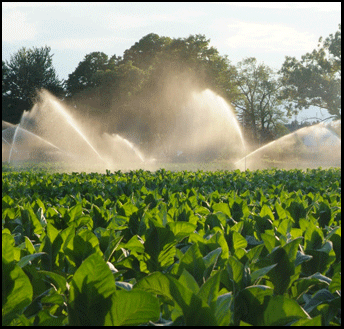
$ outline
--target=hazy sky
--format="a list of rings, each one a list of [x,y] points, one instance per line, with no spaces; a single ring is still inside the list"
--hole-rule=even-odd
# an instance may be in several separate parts
[[[9,60],[11,55],[22,47],[34,47],[50,46],[54,55],[53,64],[60,79],[67,79],[69,74],[73,72],[85,55],[94,51],[101,51],[110,56],[114,54],[121,57],[125,51],[147,34],[152,33],[173,38],[187,37],[191,34],[204,34],[219,51],[221,55],[227,55],[234,64],[246,57],[253,57],[275,69],[279,69],[286,56],[294,56],[299,59],[304,54],[315,49],[320,36],[326,37],[338,30],[338,25],[341,21],[341,2],[184,2],[137,2],[113,2],[2,2],[2,60]]]

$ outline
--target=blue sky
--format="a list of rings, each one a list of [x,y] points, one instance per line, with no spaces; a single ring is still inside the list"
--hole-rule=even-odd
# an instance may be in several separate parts
[[[293,56],[300,59],[302,55],[314,49],[320,36],[326,37],[331,33],[335,33],[341,20],[341,2],[202,2],[198,3],[192,2],[113,2],[2,2],[2,59],[7,60],[21,47],[33,47],[50,46],[54,55],[53,64],[60,79],[67,79],[69,74],[73,72],[85,55],[93,51],[101,51],[110,56],[114,54],[121,57],[124,51],[147,34],[152,33],[173,38],[187,37],[191,34],[204,34],[219,51],[221,55],[228,55],[229,60],[234,64],[246,57],[256,57],[258,61],[276,69],[280,68],[286,56]],[[316,109],[318,117],[322,117],[320,111]]]

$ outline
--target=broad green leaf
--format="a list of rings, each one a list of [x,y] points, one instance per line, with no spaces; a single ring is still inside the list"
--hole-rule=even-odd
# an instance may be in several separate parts
[[[262,207],[262,208],[259,215],[263,218],[266,217],[268,217],[273,223],[274,219],[274,216],[271,210],[268,205],[264,204]]]
[[[44,252],[47,255],[42,257],[42,268],[45,270],[52,271],[57,266],[56,261],[57,256],[61,247],[63,241],[62,240],[61,235],[60,237],[59,232],[52,224],[48,223],[46,229],[46,235],[40,247],[40,252]]]
[[[25,236],[25,246],[27,251],[31,254],[37,253],[36,252],[36,251],[31,241],[28,237]]]
[[[212,203],[212,207],[215,213],[216,212],[221,212],[225,214],[229,218],[231,217],[231,213],[229,207],[230,206],[226,203],[214,203],[213,205]]]
[[[217,324],[213,313],[207,304],[202,299],[198,297],[190,290],[171,276],[169,275],[165,275],[159,272],[155,272],[142,279],[134,286],[134,290],[137,289],[144,290],[158,295],[162,295],[176,302],[182,310],[186,325],[215,325]]]
[[[192,275],[185,269],[183,269],[183,271],[179,278],[178,277],[178,282],[179,282],[185,286],[186,288],[190,289],[193,293],[197,294],[199,291],[199,287],[196,281]]]
[[[270,299],[266,309],[264,312],[264,326],[278,326],[285,325],[293,321],[305,318],[310,319],[310,317],[300,305],[296,301],[283,296],[275,296]]]
[[[290,262],[294,262],[296,259],[298,248],[304,238],[300,237],[289,242],[282,247],[286,252]]]
[[[68,260],[72,265],[76,267],[76,268],[80,266],[83,261],[89,256],[94,253],[98,253],[99,255],[103,255],[99,247],[99,241],[95,235],[90,231],[85,229],[78,232],[70,241],[68,245],[65,250],[65,254]]]
[[[329,287],[329,291],[332,293],[335,293],[337,291],[341,291],[341,272],[336,272],[333,277]]]
[[[15,245],[15,241],[12,235],[6,233],[2,233],[2,262],[8,264],[12,263],[15,259],[14,251]]]
[[[321,248],[323,241],[324,238],[322,230],[316,226],[312,222],[308,222],[308,225],[306,230],[304,234],[305,241],[304,242],[304,249],[308,255],[307,251],[310,250],[315,250]]]
[[[272,269],[276,266],[277,266],[277,264],[273,264],[273,265],[261,268],[261,269],[254,271],[251,275],[251,283],[253,283],[257,280],[265,275]]]
[[[245,287],[245,282],[244,278],[245,276],[244,265],[238,260],[232,256],[228,259],[227,263],[227,267],[226,268],[229,275],[229,280],[232,282],[235,289],[235,292],[238,292]]]
[[[69,286],[66,279],[62,276],[56,273],[47,271],[41,271],[37,272],[40,273],[46,276],[51,279],[51,280],[54,284],[57,290],[61,292],[62,293],[64,293],[68,287]]]
[[[304,252],[298,250],[297,253],[294,264],[295,266],[295,267],[303,263],[304,262],[308,261],[313,258],[312,257],[312,256],[304,254]]]
[[[197,243],[195,243],[188,249],[184,255],[180,260],[178,270],[177,276],[180,276],[183,270],[185,269],[194,277],[198,284],[202,283],[204,270],[206,269],[205,266],[202,255],[200,251]]]
[[[2,280],[2,325],[9,325],[11,321],[19,315],[22,314],[26,307],[30,304],[32,300],[33,294],[32,286],[29,279],[22,269],[18,266],[9,264],[7,265],[3,265]]]
[[[109,326],[133,326],[147,323],[150,321],[158,321],[160,314],[159,299],[148,292],[136,289],[129,291],[120,290],[111,296],[112,302],[112,306],[109,312],[105,316],[105,320],[104,325]]]
[[[231,292],[218,296],[218,297],[216,301],[216,305],[215,316],[217,322],[219,326],[225,326],[229,325],[230,321],[231,321],[232,313],[230,309],[230,306],[232,302],[233,296]]]
[[[291,288],[292,296],[295,298],[299,299],[302,294],[307,293],[309,289],[314,289],[314,288],[318,289],[323,287],[327,287],[330,284],[331,280],[325,276],[319,273],[316,273],[308,277],[301,278],[295,281],[292,286]]]
[[[219,257],[222,251],[222,248],[218,248],[210,252],[205,256],[203,258],[204,264],[206,268],[205,272],[204,273],[204,278],[207,279],[210,275],[212,271],[216,265]]]
[[[80,203],[78,204],[77,204],[68,210],[68,223],[70,224],[77,219],[78,219],[78,217],[82,216],[82,204]]]
[[[270,270],[267,274],[274,286],[275,293],[279,295],[284,293],[287,289],[291,283],[291,279],[295,271],[294,265],[291,261],[290,263],[286,250],[280,247],[272,252],[268,257],[272,264],[276,264],[276,266]]]
[[[112,295],[116,293],[116,287],[115,280],[109,267],[99,254],[95,253],[87,258],[76,271],[70,284],[68,308],[69,325],[105,325],[108,321],[108,313],[110,314],[113,303]]]
[[[304,306],[304,309],[309,313],[316,307],[319,305],[329,303],[335,299],[335,296],[332,294],[326,289],[320,289],[308,300]]]
[[[277,201],[274,205],[279,219],[282,220],[287,218],[287,213],[283,208]]]
[[[232,236],[233,244],[234,249],[238,249],[243,248],[244,250],[247,246],[247,242],[245,238],[239,233],[234,231]]]
[[[223,270],[219,270],[221,271],[217,271],[214,275],[207,279],[207,281],[202,285],[197,294],[197,296],[201,298],[210,306],[214,313],[215,309],[215,306],[219,289],[221,275]]]
[[[25,235],[29,237],[30,238],[34,238],[34,233],[40,235],[44,232],[44,230],[41,223],[37,217],[33,210],[30,206],[29,206],[24,209],[22,209],[21,214],[22,222],[24,229]]]
[[[276,238],[273,234],[262,233],[261,236],[261,237],[264,242],[264,244],[267,249],[270,254],[274,248],[279,245],[279,243]]]
[[[169,222],[167,225],[170,229],[174,235],[176,240],[179,241],[186,237],[190,234],[195,231],[196,227],[197,226],[193,224],[188,222],[175,221],[177,222]]]
[[[146,240],[144,244],[144,248],[146,253],[150,255],[150,258],[147,263],[148,270],[152,272],[160,269],[164,267],[172,265],[174,261],[175,249],[174,247],[176,243],[173,233],[167,228],[163,227],[157,227],[152,224],[150,228],[146,234]]]
[[[269,299],[273,294],[273,289],[267,286],[261,285],[255,285],[253,286],[249,286],[244,289],[240,292],[235,300],[234,310],[235,314],[236,321],[240,320],[253,325],[263,325],[264,321],[263,315],[267,305]]]
[[[320,249],[316,250],[310,250],[306,251],[307,255],[312,256],[310,260],[301,264],[301,268],[303,273],[307,275],[311,275],[316,272],[324,274],[328,271],[330,267],[336,260],[336,256],[333,250],[333,246],[331,241],[327,241]]]

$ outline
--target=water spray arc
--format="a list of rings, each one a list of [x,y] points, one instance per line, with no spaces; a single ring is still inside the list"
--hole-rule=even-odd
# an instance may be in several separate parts
[[[13,140],[11,146],[11,148],[9,154],[8,162],[10,163],[11,161],[12,154],[14,147],[18,131],[20,127],[20,125],[19,123],[15,130]]]
[[[73,170],[82,170],[86,167],[97,171],[107,169],[126,169],[153,168],[157,169],[171,162],[184,163],[202,163],[208,161],[223,161],[230,169],[251,170],[277,166],[281,168],[331,166],[341,166],[341,124],[340,120],[326,124],[320,124],[300,129],[250,152],[250,145],[246,142],[233,108],[220,96],[208,89],[200,91],[190,90],[187,97],[182,98],[184,103],[174,101],[174,116],[172,121],[168,122],[168,128],[166,135],[157,135],[152,152],[147,156],[133,143],[120,134],[107,131],[97,123],[80,117],[70,108],[45,91],[40,94],[40,101],[29,111],[24,111],[19,124],[15,125],[3,122],[2,140],[4,160],[14,164],[21,161],[50,162],[61,162]],[[131,131],[127,129],[126,136],[133,136],[141,143],[145,134],[144,130]],[[152,120],[151,125],[157,124]]]

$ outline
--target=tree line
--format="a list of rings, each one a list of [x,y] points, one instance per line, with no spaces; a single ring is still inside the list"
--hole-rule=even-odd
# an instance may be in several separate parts
[[[123,56],[109,56],[102,52],[92,52],[86,55],[66,80],[59,80],[52,64],[51,48],[47,46],[39,48],[22,48],[7,61],[2,61],[2,119],[17,124],[24,110],[29,110],[36,100],[37,90],[44,88],[90,118],[104,121],[107,131],[128,134],[132,137],[143,131],[146,145],[158,136],[166,134],[171,128],[171,123],[189,96],[189,92],[209,88],[232,104],[243,127],[245,138],[254,143],[265,143],[288,132],[283,124],[289,116],[313,105],[327,110],[332,117],[341,118],[341,24],[338,31],[324,39],[320,38],[317,46],[311,53],[307,53],[298,60],[294,57],[287,57],[279,70],[274,70],[253,57],[244,59],[234,66],[226,55],[222,56],[204,35],[191,35],[186,38],[176,38],[163,37],[153,33],[146,35],[124,52]]]

